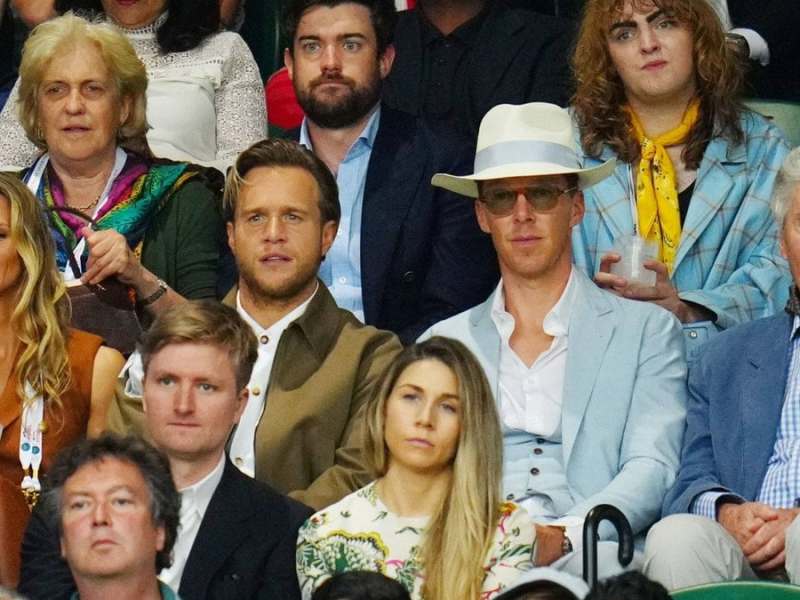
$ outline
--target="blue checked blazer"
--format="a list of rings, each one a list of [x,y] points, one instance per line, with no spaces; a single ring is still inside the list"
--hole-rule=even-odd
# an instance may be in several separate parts
[[[773,314],[786,304],[790,279],[786,261],[780,256],[777,227],[770,213],[769,203],[775,177],[790,147],[779,130],[758,114],[747,111],[740,118],[745,137],[742,144],[734,145],[724,138],[716,137],[709,143],[698,171],[695,187],[683,227],[672,279],[682,299],[704,306],[717,315],[714,331]],[[591,276],[597,272],[602,255],[611,250],[615,237],[633,233],[633,223],[628,164],[619,162],[612,176],[585,191],[586,214],[581,224],[573,229],[573,254],[575,263]],[[585,167],[596,166],[615,155],[607,146],[598,159],[584,156]]]

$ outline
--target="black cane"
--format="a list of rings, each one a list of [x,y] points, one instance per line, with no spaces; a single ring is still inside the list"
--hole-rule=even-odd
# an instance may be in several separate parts
[[[614,506],[606,504],[601,504],[593,508],[587,513],[584,524],[583,533],[583,577],[591,589],[597,582],[598,559],[597,555],[598,529],[601,522],[607,520],[611,522],[618,534],[618,560],[623,567],[628,565],[633,558],[634,549],[632,528],[624,514]]]

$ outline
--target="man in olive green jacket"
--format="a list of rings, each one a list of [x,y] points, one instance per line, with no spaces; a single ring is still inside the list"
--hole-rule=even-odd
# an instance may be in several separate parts
[[[361,461],[362,424],[365,404],[376,392],[380,375],[402,346],[393,334],[361,324],[352,314],[337,307],[329,292],[317,277],[317,271],[336,234],[340,213],[336,183],[326,165],[303,147],[287,140],[264,140],[241,154],[226,183],[225,204],[228,239],[239,269],[239,283],[224,300],[236,309],[259,337],[259,355],[248,385],[248,404],[229,442],[229,456],[240,470],[319,510],[333,503],[370,481]],[[123,372],[123,382],[108,416],[111,429],[141,431],[141,362],[134,353]],[[183,420],[189,413],[203,410],[201,381],[174,410]]]

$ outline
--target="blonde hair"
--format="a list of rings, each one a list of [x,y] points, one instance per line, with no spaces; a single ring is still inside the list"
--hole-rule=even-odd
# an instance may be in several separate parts
[[[146,93],[148,81],[145,67],[124,35],[108,23],[89,21],[70,12],[38,25],[29,36],[23,48],[20,67],[19,106],[19,119],[29,139],[40,148],[46,149],[46,142],[43,138],[39,122],[38,103],[39,90],[46,70],[53,56],[86,43],[95,44],[113,78],[118,98],[129,98],[131,102],[129,115],[117,132],[120,144],[140,148],[147,130],[146,113]]]
[[[27,402],[33,399],[25,397],[26,382],[48,402],[61,406],[60,396],[69,388],[71,376],[67,351],[67,329],[69,325],[69,305],[62,276],[56,266],[54,245],[46,218],[39,202],[17,177],[9,173],[0,173],[0,198],[5,198],[10,208],[10,235],[23,266],[20,283],[17,289],[17,302],[11,317],[12,330],[22,345],[22,352],[13,368],[17,378],[17,394]]]
[[[443,337],[434,337],[428,340],[405,348],[382,375],[377,396],[367,406],[364,450],[365,464],[375,478],[385,476],[389,466],[389,451],[385,443],[385,424],[386,404],[399,377],[408,366],[422,360],[436,360],[450,368],[457,379],[461,410],[461,424],[458,445],[452,466],[452,477],[449,493],[444,497],[437,513],[432,515],[423,538],[421,555],[425,576],[423,595],[427,600],[470,599],[479,597],[485,575],[484,566],[500,517],[502,460],[502,434],[492,393],[482,369],[474,355],[461,342]]]

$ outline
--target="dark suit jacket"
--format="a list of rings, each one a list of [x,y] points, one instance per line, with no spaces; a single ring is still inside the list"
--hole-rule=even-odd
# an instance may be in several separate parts
[[[770,54],[770,64],[764,67],[754,63],[749,78],[752,89],[748,95],[755,95],[761,98],[800,101],[800,37],[797,32],[800,28],[800,13],[796,3],[783,0],[728,0],[728,6],[733,26],[753,29],[763,37],[769,46]]]
[[[366,324],[396,332],[404,343],[410,343],[432,324],[481,303],[491,292],[499,279],[496,256],[490,238],[479,230],[472,200],[432,186],[431,177],[439,171],[458,175],[471,173],[475,149],[472,143],[411,115],[382,106],[378,130],[367,170],[362,212],[361,251],[362,291]]]
[[[792,320],[786,313],[774,316],[749,322],[724,331],[710,341],[690,369],[689,380],[690,397],[687,416],[687,428],[678,476],[664,503],[664,515],[689,512],[693,500],[705,491],[726,491],[752,501],[758,495],[772,453],[781,417],[789,358],[788,349]]]
[[[488,110],[500,103],[520,104],[533,101],[551,102],[565,107],[573,90],[568,63],[574,36],[574,23],[516,6],[505,0],[497,0],[483,22],[475,44],[467,57],[469,74],[462,89],[452,89],[453,96],[461,103],[462,133],[474,140],[481,120]],[[386,105],[420,116],[425,96],[423,89],[423,50],[421,16],[416,9],[400,13],[394,40],[396,56],[392,69],[384,85],[383,97]]]
[[[183,600],[241,600],[248,599],[269,600],[300,599],[295,567],[295,551],[298,528],[314,512],[305,505],[279,494],[267,485],[249,478],[226,460],[223,476],[213,495],[193,545],[182,576],[179,594]],[[60,556],[56,521],[40,504],[34,511],[23,541],[22,556],[22,573],[19,591],[33,600],[66,600],[75,589],[69,568]]]

